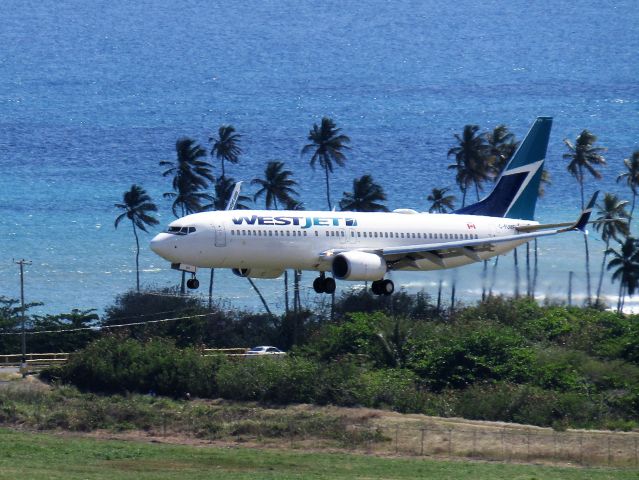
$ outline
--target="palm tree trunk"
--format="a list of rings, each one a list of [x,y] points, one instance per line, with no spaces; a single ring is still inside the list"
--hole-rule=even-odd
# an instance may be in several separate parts
[[[288,279],[288,270],[284,270],[284,281],[285,311],[286,315],[290,314],[289,313],[289,300]]]
[[[631,224],[635,207],[636,198],[636,194],[633,189],[633,196],[632,201],[631,210],[628,221],[628,226],[630,233],[631,231]]]
[[[527,296],[532,299],[532,286],[531,282],[530,259],[530,246],[528,241],[526,244],[526,269],[527,291]]]
[[[212,307],[212,297],[213,291],[214,277],[214,273],[215,269],[211,268],[210,274],[209,293],[208,291],[209,296],[208,307],[210,310]]]
[[[475,183],[476,197],[477,201],[481,200],[480,199],[479,194],[479,187],[477,183]]]
[[[139,294],[140,290],[139,266],[139,250],[140,252],[139,244],[139,240],[134,222],[132,222],[134,235],[135,236],[136,244],[136,277],[137,291]]]
[[[618,296],[617,313],[621,313],[622,306],[623,288],[624,284],[623,283],[623,278],[619,281],[621,282],[620,284]]]
[[[248,281],[251,285],[252,287],[258,295],[263,305],[269,316],[273,316],[273,315],[260,291],[250,277],[246,277]]]
[[[294,301],[296,312],[301,312],[302,308],[301,304],[300,285],[301,280],[302,272],[301,270],[295,270],[294,283],[295,281],[294,292]]]
[[[329,180],[329,173],[327,165],[325,168],[326,186],[327,199],[329,211],[333,210],[332,209],[331,201],[330,197]]]
[[[482,302],[486,300],[486,287],[487,277],[488,261],[484,259],[483,263],[482,278],[482,297],[481,295]]]
[[[600,301],[602,285],[604,273],[605,266],[605,262],[607,257],[607,253],[609,246],[609,238],[606,242],[606,246],[603,257],[601,265],[601,269],[599,279],[597,291],[595,304],[598,306],[600,305]]]
[[[496,281],[497,268],[498,266],[499,256],[496,256],[495,261],[493,267],[490,286],[489,291],[489,296],[490,298],[493,294],[493,289],[495,285]]]
[[[519,298],[519,270],[518,259],[517,248],[515,248],[514,251],[514,261],[515,277],[514,294],[515,298]]]
[[[224,157],[221,157],[221,162],[222,172],[221,177],[224,178],[225,176],[225,170]]]
[[[443,278],[442,280],[440,277],[438,286],[437,305],[437,312],[440,313],[441,313],[441,300],[442,296]]]
[[[534,260],[533,277],[532,292],[533,298],[535,297],[536,293],[536,289],[538,274],[538,245],[537,238],[535,238],[534,241]]]
[[[588,239],[587,235],[584,235],[585,252],[586,262],[586,271],[587,291],[587,295],[586,304],[589,305],[591,304],[591,289],[590,266],[590,259],[589,254]]]
[[[455,305],[456,283],[456,279],[454,278],[452,279],[451,300],[450,311],[451,315],[454,311]]]
[[[462,207],[461,205],[462,209],[465,205],[466,195],[466,189],[464,188],[462,188]]]

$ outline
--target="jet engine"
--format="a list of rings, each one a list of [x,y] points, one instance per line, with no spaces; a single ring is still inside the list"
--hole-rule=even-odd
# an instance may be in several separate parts
[[[387,266],[385,260],[378,255],[359,251],[349,251],[337,255],[333,260],[332,267],[332,271],[335,278],[343,280],[360,280],[373,281],[382,279],[387,271]]]
[[[277,278],[283,274],[283,270],[277,270],[259,269],[233,268],[232,271],[237,276],[244,278],[248,277],[252,278],[256,278],[271,279]]]

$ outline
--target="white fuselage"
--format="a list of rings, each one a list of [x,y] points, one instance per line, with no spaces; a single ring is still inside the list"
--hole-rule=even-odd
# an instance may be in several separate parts
[[[197,213],[171,222],[168,232],[157,235],[150,244],[153,250],[168,261],[200,267],[250,269],[276,273],[288,269],[331,271],[330,256],[325,252],[358,250],[371,251],[392,247],[458,242],[469,239],[487,239],[518,234],[515,227],[526,225],[537,225],[537,222],[504,218],[453,214],[405,213],[376,213],[308,211],[236,210]],[[459,255],[450,258],[445,264],[421,257],[410,264],[399,264],[388,269],[407,270],[434,270],[457,267],[505,253],[531,239],[526,239],[497,243],[489,247],[477,249],[475,258]]]

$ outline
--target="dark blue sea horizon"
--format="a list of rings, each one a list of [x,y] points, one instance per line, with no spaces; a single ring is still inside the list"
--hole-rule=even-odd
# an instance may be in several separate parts
[[[227,165],[227,174],[246,182],[261,174],[267,161],[281,159],[294,172],[306,209],[326,209],[323,173],[310,169],[308,159],[300,154],[310,127],[324,116],[331,116],[352,140],[347,164],[331,177],[331,195],[338,200],[356,177],[369,173],[387,190],[389,208],[428,209],[427,195],[433,187],[455,187],[447,153],[465,124],[478,124],[484,131],[504,123],[521,139],[538,115],[555,117],[546,163],[553,181],[538,204],[537,218],[544,222],[573,219],[579,211],[579,186],[566,170],[564,138],[573,139],[585,128],[596,134],[608,160],[601,182],[588,178],[585,191],[615,192],[630,200],[629,190],[615,181],[624,160],[639,148],[639,10],[634,2],[463,1],[446,4],[432,1],[307,2],[289,1],[206,2],[191,0],[64,2],[6,0],[0,4],[0,204],[0,296],[19,298],[18,257],[33,261],[26,274],[27,301],[45,303],[33,311],[49,313],[92,308],[102,310],[135,284],[134,239],[127,225],[112,227],[123,192],[136,182],[146,188],[159,207],[162,228],[174,218],[162,193],[171,189],[157,162],[175,158],[175,140],[188,135],[209,149],[208,140],[221,124],[233,124],[242,135],[244,153],[238,165]],[[579,234],[541,240],[540,274],[538,295],[565,299],[569,271],[575,271],[574,299],[581,301],[585,291],[583,242]],[[474,266],[444,273],[428,272],[392,274],[398,286],[432,293],[441,277],[449,284],[455,277],[461,297],[471,302],[482,292],[481,268]],[[259,303],[246,281],[220,271],[214,296],[228,305],[258,310]],[[154,290],[177,283],[177,275],[146,247],[153,233],[144,237],[141,256],[142,282]],[[514,273],[512,255],[501,259],[496,289],[512,293]],[[275,310],[283,308],[282,280],[257,281]],[[592,281],[595,286],[604,243],[591,231]],[[612,304],[618,287],[606,282],[605,293]],[[314,274],[306,273],[302,281],[309,288]],[[315,302],[315,295],[305,289],[305,300]]]

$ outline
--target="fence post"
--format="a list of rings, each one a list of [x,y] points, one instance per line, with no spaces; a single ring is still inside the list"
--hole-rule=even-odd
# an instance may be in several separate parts
[[[608,457],[608,466],[612,465],[611,464],[611,438],[609,435],[607,438]]]
[[[501,440],[502,460],[505,461],[506,461],[505,445],[505,428],[502,428],[501,433]]]
[[[449,428],[448,431],[448,455],[450,459],[452,456],[452,428]]]
[[[473,429],[473,440],[472,455],[470,456],[474,457],[476,456],[477,438],[477,430],[475,429]]]
[[[527,462],[531,461],[530,460],[530,447],[531,433],[530,429],[527,429],[527,436],[526,434],[527,442]]]
[[[424,433],[425,431],[423,427],[421,430],[421,443],[420,456],[423,456],[424,454]],[[635,437],[635,455],[636,457],[637,444],[637,440]]]
[[[398,443],[399,425],[396,425],[395,434],[395,452],[397,455],[399,450]]]
[[[638,446],[638,439],[635,435],[634,440],[634,449],[635,459],[634,457],[635,463],[635,467],[639,466]]]
[[[580,458],[579,462],[582,467],[584,463],[583,448],[583,436],[581,433],[579,436],[580,454]]]

